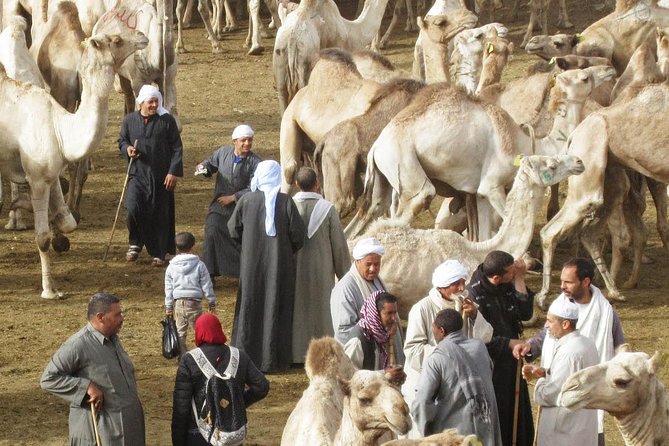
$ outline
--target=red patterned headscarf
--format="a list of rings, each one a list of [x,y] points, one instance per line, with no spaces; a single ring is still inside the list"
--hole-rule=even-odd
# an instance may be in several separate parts
[[[195,342],[198,347],[203,344],[225,344],[227,340],[219,320],[216,316],[210,313],[204,313],[196,319],[195,326]]]
[[[360,319],[358,324],[367,338],[376,343],[381,353],[380,358],[384,368],[387,367],[388,358],[388,354],[386,350],[386,345],[390,338],[389,334],[383,325],[377,307],[376,300],[379,295],[386,291],[380,290],[372,293],[366,298],[360,311]]]

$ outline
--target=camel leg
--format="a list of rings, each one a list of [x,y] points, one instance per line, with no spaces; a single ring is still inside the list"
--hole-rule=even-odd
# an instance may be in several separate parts
[[[519,8],[520,0],[515,0],[512,9],[512,15],[511,13],[512,19],[513,21],[517,21],[519,16]]]
[[[249,14],[249,29],[246,41],[246,45],[251,45],[247,55],[258,55],[263,54],[264,48],[261,44],[261,34],[260,4],[260,0],[248,0]]]
[[[558,28],[572,28],[575,26],[570,21],[568,15],[567,9],[566,0],[560,0],[559,5],[560,10],[558,20]]]
[[[534,29],[539,20],[541,7],[540,4],[543,0],[530,0],[529,4],[530,10],[530,16],[527,29],[520,46],[521,48],[525,48],[531,37]]]
[[[479,216],[476,195],[467,193],[465,196],[465,198],[467,217],[467,236],[468,240],[473,241],[479,241]]]
[[[51,237],[48,220],[49,196],[49,185],[41,181],[33,181],[31,184],[31,199],[35,221],[35,238],[39,253],[41,262],[42,276],[42,290],[41,297],[47,299],[56,299],[60,297],[56,291],[51,276],[50,258],[48,253]]]
[[[467,215],[465,211],[466,206],[463,199],[464,197],[459,196],[457,197],[446,197],[442,202],[435,220],[435,229],[446,229],[461,233],[467,229]]]
[[[376,48],[371,48],[376,51],[379,49],[384,49],[386,47],[391,35],[399,20],[399,17],[401,13],[401,0],[396,0],[393,11],[393,15],[391,20],[386,31],[380,39]],[[404,29],[407,31],[409,31],[407,23],[407,28]]]
[[[28,220],[27,212],[29,211],[26,207],[30,206],[30,189],[27,183],[23,184],[20,183],[10,182],[11,194],[11,202],[9,216],[9,220],[5,228],[8,230],[15,230],[19,231],[29,229],[31,225]]]
[[[265,0],[265,4],[270,13],[271,17],[271,21],[267,28],[272,29],[281,27],[281,19],[278,13],[278,4],[277,0]]]
[[[234,31],[238,29],[238,25],[236,19],[235,14],[230,4],[230,0],[224,0],[223,2],[225,11],[226,21],[226,25],[223,30],[225,32],[230,32]]]
[[[581,241],[591,257],[601,276],[608,291],[607,297],[614,300],[625,301],[626,299],[619,291],[616,286],[607,267],[601,248],[601,225],[597,224],[595,225],[588,225],[582,230],[581,237]]]
[[[620,183],[620,186],[616,185],[614,194],[606,193],[604,207],[610,209],[610,213],[606,219],[608,228],[611,236],[611,251],[612,249],[610,274],[611,280],[615,283],[617,277],[622,265],[624,257],[624,250],[630,246],[632,238],[625,216],[625,211],[623,205],[624,200],[627,204],[627,208],[632,207],[633,198],[631,195],[629,178],[620,168],[608,168],[606,182],[611,182]],[[613,188],[610,185],[606,192],[613,192]],[[613,200],[609,200],[611,195],[614,195]]]
[[[549,202],[547,206],[547,220],[551,219],[556,215],[559,210],[559,183],[550,187],[550,197]]]
[[[489,200],[485,199],[485,197],[477,196],[476,198],[476,202],[478,218],[478,240],[481,241],[487,240],[493,237],[501,223],[501,216],[496,211]]]
[[[175,46],[176,50],[180,53],[185,53],[186,51],[183,41],[182,27],[186,26],[181,23],[185,21],[184,15],[185,15],[184,9],[185,5],[184,4],[185,0],[177,0],[175,12],[177,21],[177,40]],[[190,3],[194,0],[189,0]]]
[[[304,134],[294,120],[290,118],[293,109],[290,103],[285,112],[281,123],[280,134],[280,162],[282,169],[282,184],[281,191],[285,193],[290,193],[295,177],[296,172],[300,165],[302,157],[302,149]]]
[[[369,224],[374,220],[382,216],[390,208],[391,202],[392,189],[385,177],[376,171],[373,182],[371,197],[369,205],[363,205],[363,209],[359,210],[351,221],[344,230],[345,235],[349,239],[356,237],[363,233]]]
[[[405,4],[407,11],[407,20],[406,24],[405,31],[410,32],[415,32],[419,31],[416,20],[416,16],[414,12],[414,0],[405,0]]]
[[[181,21],[183,27],[187,29],[190,28],[192,19],[192,15],[193,11],[195,5],[194,4],[195,0],[187,0],[187,3],[183,14],[183,18]]]
[[[211,0],[212,12],[212,30],[217,39],[222,39],[223,29],[222,25],[224,18],[224,9],[221,4],[221,0]]]
[[[356,202],[355,187],[357,172],[357,157],[348,156],[341,159],[335,159],[328,153],[324,153],[322,165],[323,184],[322,182],[324,196],[334,204],[341,218],[346,216],[355,209]]]
[[[67,205],[78,223],[80,220],[80,203],[83,192],[83,187],[88,177],[89,164],[89,160],[88,158],[76,163],[71,163],[69,166],[70,178],[70,182],[72,185],[72,189],[68,194]]]
[[[198,11],[203,21],[209,39],[212,45],[212,54],[221,54],[223,50],[220,43],[216,37],[214,33],[211,25],[210,14],[210,5],[209,0],[199,0],[198,7]]]
[[[647,186],[654,202],[655,203],[657,219],[656,223],[656,227],[664,248],[669,251],[669,225],[667,222],[667,185],[650,178],[646,178]]]

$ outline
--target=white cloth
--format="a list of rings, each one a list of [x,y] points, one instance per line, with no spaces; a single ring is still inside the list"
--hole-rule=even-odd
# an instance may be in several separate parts
[[[250,126],[245,124],[241,124],[234,129],[232,135],[232,140],[235,140],[241,138],[250,138],[254,136],[254,131]]]
[[[352,253],[354,260],[359,260],[370,254],[376,254],[382,257],[385,253],[385,249],[381,244],[379,240],[373,237],[368,238],[360,239],[353,248]]]
[[[538,380],[535,387],[534,396],[535,402],[543,408],[538,428],[538,446],[561,446],[575,444],[586,446],[594,446],[598,445],[597,411],[590,409],[581,409],[574,411],[559,406],[559,397],[562,386],[569,376],[579,370],[597,364],[597,349],[593,340],[580,334],[577,330],[564,336],[555,342],[551,368],[547,370],[547,376]]]
[[[272,237],[276,235],[276,229],[274,220],[276,199],[280,190],[281,178],[281,167],[276,161],[270,160],[265,160],[258,164],[251,182],[250,187],[251,191],[255,191],[259,190],[263,192],[265,197],[265,230],[267,235]]]
[[[613,317],[613,308],[602,294],[599,288],[591,284],[590,289],[592,298],[589,304],[585,305],[578,305],[579,311],[577,327],[581,335],[593,340],[596,346],[599,363],[605,362],[613,358],[614,352],[612,331]],[[556,340],[547,335],[542,348],[541,366],[548,370],[551,366],[551,362],[553,357]],[[603,432],[603,411],[598,411],[598,416],[599,432]],[[570,300],[563,293],[555,300]]]
[[[168,113],[168,110],[163,107],[163,100],[162,95],[157,87],[148,84],[142,86],[136,99],[137,104],[141,106],[143,102],[149,99],[154,98],[158,99],[158,103],[157,114],[161,116]]]
[[[426,360],[434,350],[437,344],[432,331],[432,324],[439,311],[450,308],[460,312],[462,307],[458,300],[449,301],[443,298],[437,289],[432,288],[428,295],[413,305],[409,313],[404,348],[404,352],[406,359],[404,370],[407,376],[401,390],[409,407],[413,402],[421,371]],[[480,312],[473,323],[468,317],[462,333],[468,338],[477,338],[486,343],[492,338],[493,328]],[[408,438],[421,438],[416,424],[409,433]]]
[[[568,299],[557,299],[549,306],[548,312],[560,318],[564,319],[575,320],[579,318],[579,306]]]
[[[469,275],[467,268],[458,261],[453,259],[449,259],[438,266],[435,269],[432,276],[432,285],[436,288],[444,288],[449,286],[462,279],[467,279]]]
[[[314,199],[318,200],[312,212],[307,229],[307,236],[310,240],[320,227],[327,217],[329,210],[332,208],[333,204],[323,198],[320,194],[313,192],[305,192],[301,191],[296,193],[293,198],[296,203],[310,199]]]

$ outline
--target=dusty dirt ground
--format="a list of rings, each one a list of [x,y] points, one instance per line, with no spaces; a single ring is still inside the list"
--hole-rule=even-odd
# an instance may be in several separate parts
[[[112,94],[110,119],[104,141],[93,157],[95,168],[86,184],[80,227],[70,237],[72,245],[69,253],[53,256],[53,274],[65,298],[58,301],[40,300],[40,267],[32,232],[12,232],[0,229],[0,301],[3,305],[0,322],[0,445],[62,445],[67,443],[67,403],[40,390],[39,377],[50,356],[64,340],[84,324],[87,299],[97,291],[106,290],[122,296],[126,319],[121,338],[136,367],[140,394],[145,410],[148,445],[170,445],[171,400],[176,363],[162,358],[160,351],[164,269],[151,268],[145,253],[137,264],[127,265],[124,258],[128,236],[121,217],[107,262],[101,260],[108,240],[125,173],[125,163],[119,158],[116,140],[122,115],[120,97]],[[263,157],[278,159],[279,114],[271,70],[271,39],[264,39],[267,50],[263,56],[249,57],[241,46],[247,31],[241,30],[224,37],[225,54],[213,56],[201,27],[185,31],[186,45],[190,52],[180,56],[178,76],[178,101],[183,130],[185,177],[179,181],[177,192],[177,231],[190,230],[202,241],[204,220],[214,182],[194,177],[192,173],[197,162],[207,157],[216,146],[228,142],[232,127],[244,121],[256,129],[255,148]],[[665,348],[666,319],[669,315],[665,291],[669,278],[663,276],[669,262],[653,228],[647,253],[655,259],[655,264],[644,266],[639,289],[626,291],[627,302],[614,304],[621,317],[627,339],[635,348],[651,353]],[[270,377],[271,391],[267,398],[250,409],[249,445],[279,445],[285,421],[307,384],[302,368]],[[414,36],[399,29],[385,55],[402,68],[410,70]],[[220,280],[216,288],[224,329],[230,334],[236,291],[236,282]],[[602,15],[586,2],[571,1],[569,5],[572,19],[579,31]],[[527,14],[523,12],[519,21],[511,22],[509,7],[497,17],[510,27],[512,40],[518,45],[526,26]],[[505,75],[509,79],[521,75],[532,60],[518,49]],[[607,430],[608,445],[623,445],[620,435],[609,420]],[[570,243],[562,243],[556,264],[575,253]],[[654,210],[651,206],[645,219],[650,224],[654,222]],[[8,210],[6,205],[0,216],[2,227],[6,223]],[[536,290],[540,286],[538,277],[532,277],[530,283]],[[553,292],[557,293],[556,281],[560,273],[555,269]],[[423,214],[422,224],[428,224],[429,215]],[[662,370],[662,379],[667,380],[667,370]]]

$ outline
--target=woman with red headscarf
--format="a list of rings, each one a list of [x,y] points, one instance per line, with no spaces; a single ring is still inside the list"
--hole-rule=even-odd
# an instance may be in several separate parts
[[[192,410],[191,399],[194,398],[196,407],[201,407],[205,399],[205,389],[206,378],[196,363],[192,355],[184,354],[181,359],[177,373],[173,398],[172,431],[172,446],[204,446],[209,445],[199,432]],[[216,368],[219,373],[223,374],[230,360],[230,348],[226,345],[227,339],[222,329],[221,323],[216,316],[210,313],[206,313],[198,317],[195,323],[195,343],[202,351],[211,364]],[[246,407],[264,398],[269,390],[269,382],[257,368],[246,353],[239,350],[239,363],[236,375],[233,379],[237,379],[244,390],[244,402]]]

